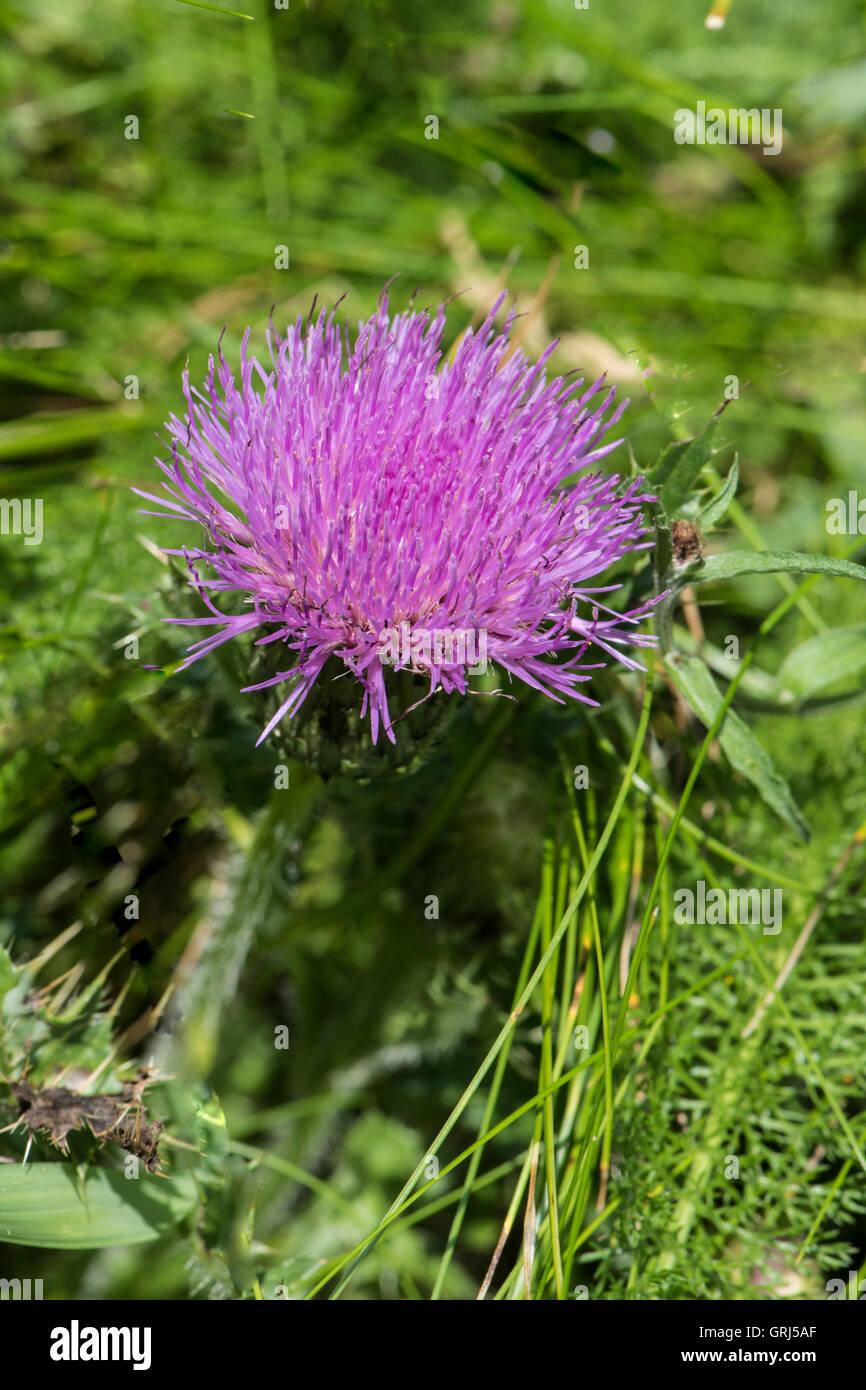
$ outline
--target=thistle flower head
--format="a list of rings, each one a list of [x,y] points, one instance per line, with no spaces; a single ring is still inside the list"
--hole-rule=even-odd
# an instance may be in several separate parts
[[[559,700],[568,697],[594,703],[581,689],[598,665],[581,662],[592,647],[635,667],[623,646],[650,642],[632,631],[649,606],[618,615],[599,599],[618,585],[594,586],[592,581],[627,552],[645,547],[641,480],[626,483],[593,467],[621,441],[604,441],[626,404],[610,412],[615,390],[546,378],[546,364],[555,343],[532,365],[511,341],[513,310],[500,334],[493,324],[501,299],[478,331],[467,330],[448,356],[442,352],[445,310],[389,314],[387,291],[353,340],[331,312],[295,322],[283,339],[269,332],[270,365],[263,367],[249,351],[249,329],[243,337],[237,376],[220,352],[211,360],[203,392],[184,379],[186,413],[170,417],[171,459],[159,463],[165,496],[140,495],[166,509],[151,513],[201,525],[204,543],[167,551],[185,558],[208,614],[169,621],[216,629],[190,647],[184,666],[248,632],[278,657],[268,678],[244,689],[281,686],[279,704],[258,742],[299,709],[330,658],[362,687],[361,717],[369,716],[373,743],[382,729],[396,740],[388,699],[389,667],[425,673],[430,692],[467,693],[469,672],[487,659],[506,674]],[[221,612],[214,599],[233,594],[236,612]]]

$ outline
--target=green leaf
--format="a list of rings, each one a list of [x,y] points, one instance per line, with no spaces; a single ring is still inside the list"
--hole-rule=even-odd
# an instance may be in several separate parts
[[[738,460],[735,456],[730,470],[722,487],[718,493],[700,512],[697,519],[697,523],[700,530],[708,532],[723,519],[737,492],[739,477]]]
[[[693,438],[671,446],[662,456],[650,476],[650,481],[654,488],[661,486],[660,497],[661,504],[669,515],[677,511],[688,498],[701,473],[713,457],[712,440],[718,420],[729,402],[725,401],[715,413],[702,433]]]
[[[730,708],[726,714],[718,736],[721,747],[733,767],[754,785],[765,802],[806,841],[809,837],[809,830],[787,783],[777,772],[768,754],[747,724]],[[722,703],[722,697],[706,664],[697,657],[686,657],[679,653],[672,653],[664,658],[675,686],[708,729],[711,725]]]
[[[0,1165],[0,1242],[57,1249],[89,1249],[144,1243],[176,1227],[193,1207],[198,1194],[190,1176],[166,1179],[141,1171],[137,1178],[125,1178],[121,1172],[98,1168],[89,1168],[82,1183],[76,1170],[65,1162]]]
[[[662,453],[656,463],[648,473],[647,479],[654,489],[659,491],[668,479],[677,463],[693,442],[692,437],[683,441],[677,441],[668,445]]]
[[[201,1167],[209,1172],[211,1178],[220,1182],[224,1182],[229,1150],[227,1123],[222,1106],[217,1095],[212,1091],[207,1100],[196,1104],[196,1128],[201,1157]]]
[[[655,590],[657,594],[663,590],[672,561],[672,543],[668,519],[664,509],[659,503],[654,503],[651,509],[654,528],[655,544],[653,552],[653,574]]]
[[[866,581],[866,567],[844,559],[789,551],[735,551],[720,555],[710,556],[689,575],[688,583],[705,583],[730,579],[749,574],[785,572],[807,574],[821,574],[836,577],[848,577]]]
[[[7,992],[13,988],[17,980],[17,971],[7,951],[0,945],[0,1004]]]
[[[661,504],[656,502],[651,507],[655,541],[653,552],[653,572],[654,591],[657,596],[664,592],[672,562],[672,540],[667,516]],[[657,610],[656,617],[657,628],[663,652],[669,650],[672,645],[673,596],[662,601]]]
[[[860,678],[866,671],[866,622],[839,627],[817,635],[805,641],[792,650],[785,659],[777,675],[777,680],[782,689],[798,699],[805,698],[840,681]]]

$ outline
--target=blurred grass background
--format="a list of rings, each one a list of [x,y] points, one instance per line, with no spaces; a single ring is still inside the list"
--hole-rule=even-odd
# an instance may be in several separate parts
[[[257,1202],[272,1280],[354,1243],[378,1218],[460,1091],[508,1002],[537,893],[542,830],[558,797],[548,712],[536,707],[488,740],[487,713],[466,714],[444,768],[422,772],[415,798],[431,805],[479,747],[477,775],[408,846],[401,801],[383,792],[368,826],[350,801],[316,813],[319,784],[294,767],[291,816],[258,820],[273,783],[273,754],[253,747],[257,718],[211,662],[170,681],[140,668],[178,660],[183,636],[161,623],[175,602],[152,543],[177,544],[170,524],[141,516],[129,486],[153,486],[154,433],[179,402],[183,364],[199,380],[221,331],[230,360],[248,323],[260,345],[271,306],[277,324],[348,292],[347,315],[364,316],[395,273],[394,305],[460,295],[449,314],[453,337],[506,285],[518,296],[527,351],[558,335],[557,370],[610,375],[633,400],[625,419],[638,466],[648,467],[665,441],[700,429],[734,374],[742,395],[723,420],[722,439],[740,458],[749,543],[847,554],[851,542],[825,533],[826,500],[863,485],[864,259],[866,67],[862,5],[736,1],[721,32],[704,28],[706,4],[511,2],[246,4],[247,21],[170,0],[0,4],[0,85],[6,94],[0,194],[0,492],[44,500],[44,544],[0,537],[3,769],[0,773],[1,930],[17,955],[34,954],[74,919],[86,927],[61,960],[95,974],[124,946],[125,991],[112,1016],[128,1053],[150,1056],[154,1007],[170,981],[186,1001],[185,1066],[219,1093],[236,1143],[248,1137],[321,1175],[349,1208],[332,1216],[283,1173],[238,1164],[224,1197],[220,1238],[169,1242],[158,1261],[134,1251],[38,1256],[4,1247],[4,1264],[46,1262],[49,1296],[185,1297],[189,1286],[217,1297],[250,1292],[251,1275],[231,1254]],[[863,815],[863,720],[857,707],[809,721],[764,720],[767,740],[814,826],[813,843],[799,850],[720,769],[707,768],[714,834],[811,882],[824,881]],[[786,141],[775,159],[755,147],[676,146],[673,113],[700,100],[723,107],[781,107]],[[370,1262],[364,1297],[424,1297],[439,1264],[435,1240],[408,1229]],[[713,1240],[672,1283],[637,1283],[613,1250],[604,1255],[608,1293],[706,1297],[721,1255]],[[863,596],[844,583],[786,622],[766,657],[773,668],[795,638],[863,617]],[[471,1297],[496,1240],[503,1202],[482,1200],[465,1228],[466,1256],[451,1263],[446,1293]],[[749,630],[781,591],[773,579],[744,582],[705,618],[714,638]],[[852,958],[826,957],[803,1009],[819,1009],[821,981],[864,970],[850,908],[838,908]],[[528,1032],[505,1087],[515,1106],[531,1073]],[[850,1074],[862,1020],[847,1016],[838,1075]],[[644,1171],[625,1207],[633,1224],[656,1181]],[[853,1214],[828,1259],[864,1248]],[[214,934],[227,943],[197,985],[194,966]],[[424,922],[423,898],[435,890],[450,906],[441,923]],[[288,1062],[269,1045],[275,1022],[293,1027]],[[126,921],[122,902],[134,890],[143,902],[140,922]],[[656,1099],[659,1133],[681,1101]],[[753,1261],[724,1243],[733,1270]],[[575,247],[588,248],[589,268],[575,269]],[[279,245],[289,248],[289,269],[274,267]],[[698,1064],[682,1041],[684,1075]],[[710,971],[716,957],[680,964]]]

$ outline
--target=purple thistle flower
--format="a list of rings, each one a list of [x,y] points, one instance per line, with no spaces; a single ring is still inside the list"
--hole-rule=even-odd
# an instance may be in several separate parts
[[[513,309],[501,334],[493,326],[501,297],[478,332],[467,331],[449,356],[442,355],[445,309],[388,316],[387,288],[373,317],[360,324],[354,345],[330,312],[294,324],[282,340],[269,331],[270,371],[248,353],[249,328],[242,339],[239,382],[221,354],[211,359],[204,393],[191,387],[185,371],[186,417],[170,416],[172,462],[158,460],[167,497],[139,494],[169,510],[149,513],[202,524],[205,545],[165,551],[185,558],[209,616],[168,621],[220,629],[191,645],[181,670],[235,636],[264,629],[257,644],[280,643],[294,655],[277,674],[246,691],[289,682],[288,692],[258,741],[262,742],[284,716],[295,715],[330,657],[338,658],[363,687],[362,718],[369,713],[374,744],[381,724],[394,743],[384,672],[389,664],[424,671],[433,691],[466,693],[474,654],[436,634],[481,634],[489,659],[504,671],[561,702],[565,696],[596,704],[578,689],[599,666],[579,663],[591,643],[633,669],[639,665],[621,649],[654,641],[632,631],[655,601],[620,616],[597,597],[619,587],[587,584],[627,552],[646,548],[642,482],[587,471],[622,441],[601,442],[627,403],[605,417],[616,393],[600,380],[580,394],[582,384],[546,379],[545,367],[555,343],[532,365],[509,341]],[[209,595],[222,592],[244,595],[247,609],[239,616],[220,612]],[[384,639],[398,630],[411,638],[389,659]]]

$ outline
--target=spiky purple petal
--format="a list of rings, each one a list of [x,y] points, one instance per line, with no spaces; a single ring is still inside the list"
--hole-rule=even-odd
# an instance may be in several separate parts
[[[493,326],[500,299],[478,332],[467,331],[447,358],[441,351],[445,310],[390,316],[385,293],[375,314],[360,325],[354,344],[325,310],[314,322],[298,319],[282,340],[269,333],[270,371],[249,354],[249,329],[241,346],[239,382],[222,355],[211,359],[203,393],[182,378],[187,414],[170,418],[171,460],[158,462],[166,496],[139,495],[167,510],[153,513],[202,525],[205,543],[166,552],[183,556],[210,616],[169,621],[219,629],[190,646],[184,667],[234,637],[261,628],[258,645],[281,641],[286,649],[285,669],[248,690],[289,681],[284,700],[260,737],[297,712],[330,656],[338,657],[363,688],[362,717],[369,714],[374,743],[380,726],[395,741],[387,696],[382,634],[407,622],[413,639],[423,630],[485,633],[488,658],[511,675],[554,698],[595,702],[579,690],[599,664],[580,664],[591,645],[633,668],[638,664],[619,649],[653,641],[630,631],[651,605],[619,616],[594,596],[619,586],[586,587],[625,553],[646,547],[643,482],[587,471],[621,442],[604,438],[623,412],[603,378],[581,392],[582,382],[547,381],[546,364],[554,345],[533,365],[509,340],[513,310],[501,334]],[[411,662],[430,679],[430,691],[466,693],[468,664],[438,649]],[[250,610],[240,616],[221,613],[209,595],[222,592],[243,594]]]

